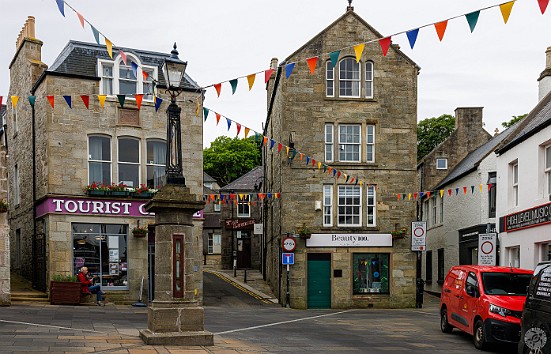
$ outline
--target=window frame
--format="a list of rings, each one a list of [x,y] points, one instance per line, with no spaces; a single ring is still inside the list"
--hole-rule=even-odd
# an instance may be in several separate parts
[[[370,163],[374,163],[375,161],[375,151],[376,135],[375,137],[376,129],[375,124],[367,124],[366,127],[366,162]]]
[[[329,123],[327,123],[324,128],[325,144],[325,161],[328,162],[333,162],[334,160],[334,125]]]
[[[360,186],[350,185],[339,185],[337,189],[337,227],[362,227],[362,189]],[[360,201],[356,204],[341,204],[341,191],[346,191],[353,191],[352,195],[344,194],[342,198],[349,200],[350,199],[355,200],[357,197]],[[347,223],[341,222],[341,217],[345,220],[350,217],[353,219],[358,218],[358,223]],[[341,213],[341,208],[346,210],[346,208],[352,208],[353,213]],[[354,212],[355,209],[358,212]]]
[[[326,97],[335,97],[335,71],[331,61],[330,60],[326,62],[326,75],[325,79],[326,83]],[[331,93],[328,92],[331,91]]]
[[[517,206],[519,205],[519,201],[518,178],[519,177],[518,172],[519,172],[518,167],[518,161],[516,161],[511,164],[511,178],[512,198],[512,202],[513,206]]]
[[[546,179],[546,195],[551,195],[551,145],[548,145],[544,147],[544,172]]]
[[[368,185],[366,188],[367,195],[366,200],[366,226],[371,227],[377,227],[377,200],[376,185]],[[370,223],[370,215],[373,221]]]
[[[221,254],[221,234],[213,233],[209,233],[207,242],[208,242],[207,250],[207,254],[211,255],[216,254]]]
[[[88,147],[88,184],[96,183],[100,183],[110,185],[113,180],[113,161],[112,137],[110,136],[99,134],[90,134],[87,139]],[[109,149],[108,155],[110,159],[108,160],[102,160],[92,159],[91,146],[90,142],[91,138],[98,138],[107,140],[107,145]],[[98,164],[108,164],[109,168],[109,179],[104,181],[96,181],[92,180],[91,175],[92,168],[91,167],[91,163]]]
[[[146,152],[145,156],[146,164],[145,163],[146,169],[146,185],[150,188],[156,189],[162,186],[163,177],[166,176],[166,141],[161,139],[146,139]],[[152,161],[148,159],[150,143],[154,144],[157,143],[163,143],[165,146],[165,155],[164,153],[165,163],[158,163],[154,160]],[[156,168],[162,168],[163,172],[162,176],[155,177],[155,172]],[[149,171],[150,167],[153,168],[153,183],[151,186],[149,182],[150,178]],[[158,179],[160,184],[155,185],[155,180]]]
[[[439,170],[447,170],[448,168],[448,162],[447,158],[437,158],[436,161],[436,169]],[[439,163],[443,161],[444,162],[444,166],[442,168]]]
[[[353,295],[386,295],[390,294],[391,275],[390,264],[391,258],[390,253],[376,252],[367,252],[363,253],[353,253],[352,258],[352,279]],[[374,260],[378,260],[378,270],[370,269],[374,262]],[[376,280],[372,278],[377,275],[379,281],[373,281]]]
[[[323,185],[323,227],[329,227],[333,226],[333,185]]]
[[[125,80],[120,78],[120,67],[129,68],[133,73],[131,62],[138,64],[138,69],[136,73],[136,90],[135,94],[143,94],[143,100],[152,102],[155,95],[144,92],[144,84],[158,79],[158,67],[156,66],[143,65],[138,57],[130,53],[126,53],[127,59],[127,65],[125,65],[120,54],[112,60],[102,59],[98,59],[97,72],[98,75],[101,79],[99,87],[100,89],[100,93],[108,96],[113,97],[120,93],[120,80]],[[105,65],[112,67],[112,77],[108,77],[111,81],[111,93],[106,93],[103,69]],[[149,75],[148,80],[144,80],[142,70],[147,72]],[[127,99],[135,99],[132,93],[126,94]]]
[[[438,217],[437,208],[436,195],[433,194],[430,198],[431,207],[432,213],[431,212],[432,221],[433,225],[437,225],[437,215]]]
[[[495,218],[496,216],[497,204],[497,173],[495,172],[490,172],[488,175],[488,180],[487,184],[491,183],[491,187],[488,190],[488,217],[491,218]]]
[[[351,57],[345,57],[338,62],[338,91],[339,97],[344,98],[361,98],[362,66],[359,62],[357,62],[355,58]],[[343,70],[345,74],[351,73],[352,77],[343,79]],[[358,69],[356,70],[351,70],[345,65],[351,64],[353,69]],[[345,94],[347,90],[351,91],[351,95],[343,94],[343,89]],[[358,75],[357,79],[353,77],[355,73],[359,74]],[[357,95],[354,95],[354,90],[357,89]],[[341,86],[345,83],[345,87]],[[342,68],[343,64],[346,66]],[[347,85],[350,84],[350,87]]]
[[[369,99],[375,98],[374,97],[374,63],[370,60],[366,61],[364,66],[365,70],[364,72],[365,84],[365,97]],[[371,95],[368,94],[368,91],[371,92]],[[370,66],[370,70],[368,70],[368,66]],[[368,71],[370,74],[370,76],[368,76]]]
[[[117,136],[117,179],[118,183],[123,183],[130,187],[139,187],[140,183],[142,180],[141,176],[142,172],[142,160],[141,156],[142,156],[141,152],[142,148],[140,139],[132,136]],[[137,156],[137,162],[127,161],[121,161],[121,150],[120,145],[122,140],[128,140],[135,141],[138,147]],[[137,181],[136,185],[132,186],[125,182],[131,182],[127,180],[122,180],[121,175],[121,165],[126,166],[137,166],[138,173],[136,177],[136,181]]]
[[[444,222],[444,195],[442,194],[443,195],[439,197],[440,199],[440,223],[443,224]]]
[[[361,124],[339,124],[338,129],[338,144],[339,148],[338,161],[341,162],[345,162],[360,163],[362,158],[361,154],[362,150],[361,148],[362,144],[362,133],[361,135],[362,128]],[[357,134],[349,134],[346,131],[345,138],[347,141],[349,137],[353,138],[357,136],[359,142],[352,142],[344,141],[346,142],[341,141],[342,133],[341,129],[345,128],[357,128]],[[358,158],[356,159],[350,159],[350,160],[343,158],[350,155],[354,156],[357,152]],[[353,147],[355,151],[351,152],[347,151],[347,147]]]
[[[243,195],[242,199],[238,194],[237,214],[237,218],[249,218],[251,217],[251,213],[250,202],[249,194],[243,194]]]

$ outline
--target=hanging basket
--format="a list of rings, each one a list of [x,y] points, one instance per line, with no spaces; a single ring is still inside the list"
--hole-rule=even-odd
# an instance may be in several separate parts
[[[299,234],[299,237],[302,239],[307,240],[305,239],[309,239],[311,238],[311,234],[309,233],[305,233],[307,234]]]
[[[133,236],[136,238],[143,238],[147,236],[147,232],[133,232]]]

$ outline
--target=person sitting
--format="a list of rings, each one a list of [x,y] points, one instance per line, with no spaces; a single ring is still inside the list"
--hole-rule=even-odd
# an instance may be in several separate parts
[[[103,292],[102,292],[99,284],[94,285],[92,280],[88,274],[88,268],[83,266],[78,274],[78,279],[81,285],[81,292],[84,294],[96,294],[97,298],[97,306],[104,306],[103,297]]]

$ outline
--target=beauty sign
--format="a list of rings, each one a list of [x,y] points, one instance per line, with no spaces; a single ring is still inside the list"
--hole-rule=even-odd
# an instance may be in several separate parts
[[[487,234],[479,234],[478,257],[478,265],[496,265],[497,233],[491,233]]]
[[[411,226],[412,233],[411,251],[422,251],[426,250],[426,221],[417,221],[412,223],[412,228]]]

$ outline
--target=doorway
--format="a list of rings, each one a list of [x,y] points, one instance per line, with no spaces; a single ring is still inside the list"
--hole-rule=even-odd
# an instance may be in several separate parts
[[[307,273],[308,279],[307,303],[309,308],[331,308],[331,253],[309,253],[307,263],[308,269]]]
[[[241,235],[238,235],[237,244],[237,269],[246,269],[251,268],[251,240],[250,236],[243,232],[241,232]]]

